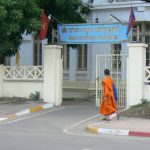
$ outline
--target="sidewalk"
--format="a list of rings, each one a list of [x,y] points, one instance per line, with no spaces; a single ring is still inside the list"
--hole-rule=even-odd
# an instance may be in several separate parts
[[[45,109],[52,107],[54,106],[51,104],[46,103],[37,101],[27,101],[20,103],[16,103],[16,101],[12,101],[8,100],[9,101],[0,101],[0,122],[5,121],[7,121],[9,119],[15,119],[20,116],[23,115],[24,115],[35,112]]]
[[[86,126],[86,131],[98,134],[116,135],[127,136],[135,136],[146,137],[150,137],[150,120],[146,119],[126,118],[124,118],[120,117],[120,120],[117,120],[117,118],[114,118],[110,121],[102,121],[102,116],[99,116],[93,120],[89,121],[94,123],[92,124],[87,123]],[[4,102],[0,101],[0,123],[15,119],[20,116],[35,112],[45,109],[53,107],[53,106],[54,105],[36,101],[29,101],[21,103],[11,102],[12,103],[5,101]]]
[[[117,120],[116,118],[110,121],[102,121],[99,123],[89,124],[87,127],[87,131],[90,132],[100,134],[114,135],[129,136],[135,136],[146,137],[150,137],[150,120],[143,119],[129,118],[122,118],[121,116],[120,120]]]

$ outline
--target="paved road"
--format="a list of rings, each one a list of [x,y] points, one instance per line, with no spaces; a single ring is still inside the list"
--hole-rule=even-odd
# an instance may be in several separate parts
[[[150,138],[137,138],[114,136],[107,136],[97,135],[90,133],[84,131],[86,125],[95,121],[100,121],[100,116],[97,116],[98,110],[94,105],[94,103],[90,102],[81,102],[83,103],[76,102],[70,103],[66,102],[61,108],[49,109],[37,113],[32,116],[27,116],[24,119],[9,123],[0,125],[0,149],[3,150],[128,150],[134,150],[132,149],[141,150],[149,150],[150,144]],[[95,115],[96,119],[92,117]]]

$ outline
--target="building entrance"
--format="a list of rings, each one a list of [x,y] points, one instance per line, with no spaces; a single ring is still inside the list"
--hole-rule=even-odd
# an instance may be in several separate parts
[[[96,106],[100,106],[101,101],[102,97],[102,81],[104,77],[104,69],[110,69],[110,72],[113,79],[117,87],[118,93],[118,107],[124,108],[126,107],[127,95],[127,88],[126,84],[127,76],[127,56],[129,55],[121,54],[111,54],[109,55],[97,55],[96,58]]]

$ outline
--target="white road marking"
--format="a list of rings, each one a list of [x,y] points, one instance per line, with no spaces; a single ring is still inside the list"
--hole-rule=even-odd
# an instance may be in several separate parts
[[[92,116],[84,120],[82,120],[74,124],[67,127],[68,128],[63,129],[64,132],[68,134],[68,130],[67,132],[68,129],[79,125],[85,122],[90,120],[99,116],[101,116],[101,114],[97,114],[97,115]],[[121,112],[127,109],[124,109],[119,112]],[[96,123],[95,122],[95,124],[96,124]],[[98,124],[99,124],[99,123],[98,122]],[[100,122],[100,124],[101,124],[101,123]]]
[[[92,116],[86,119],[80,121],[72,125],[71,125],[64,129],[64,131],[68,129],[69,128],[71,128],[77,126],[81,124],[94,118],[98,116],[100,116],[100,114],[98,114],[93,116]]]
[[[63,133],[64,132],[68,134],[69,134],[71,133],[67,130],[70,128],[76,127],[77,126],[81,124],[94,118],[98,116],[100,116],[100,114],[99,114],[92,116],[86,119],[80,121],[74,124],[67,127],[68,128],[63,129]]]
[[[68,131],[69,129],[70,128],[75,127],[82,124],[83,123],[90,120],[91,119],[95,118],[99,116],[100,116],[100,114],[96,114],[98,115],[95,115],[86,119],[80,121],[74,124],[69,126],[64,129],[63,130],[64,133],[75,136],[89,137],[100,138],[100,137],[102,138],[109,139],[107,138],[112,139],[112,137],[118,139],[125,140],[129,140],[142,141],[146,141],[144,140],[150,141],[150,138],[138,137],[123,136],[116,136],[108,135],[110,136],[106,135],[102,135],[102,134],[100,135],[99,133],[99,135],[91,133],[82,133],[82,130],[81,133],[77,133]],[[100,124],[102,123],[98,123],[96,124]],[[97,123],[92,123],[95,124]]]
[[[11,121],[6,122],[2,123],[0,123],[1,124],[9,124],[23,120],[34,117],[38,116],[51,112],[63,109],[66,107],[60,107],[62,108],[58,108],[44,112],[41,112],[37,114],[35,114],[22,118]]]

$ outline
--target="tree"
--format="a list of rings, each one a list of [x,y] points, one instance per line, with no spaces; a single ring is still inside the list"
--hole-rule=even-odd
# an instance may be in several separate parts
[[[5,55],[6,56],[10,56],[15,55],[15,54],[23,39],[22,37],[23,33],[29,34],[36,31],[37,35],[40,29],[41,25],[40,16],[43,8],[47,16],[50,14],[54,16],[50,21],[50,23],[47,36],[49,44],[51,41],[52,34],[52,29],[56,29],[59,21],[63,23],[81,23],[86,22],[85,16],[89,13],[89,5],[82,2],[82,0],[0,0],[0,64],[4,62]]]
[[[4,62],[4,57],[6,56],[10,56],[15,55],[16,52],[23,39],[22,36],[22,34],[26,32],[26,34],[30,33],[34,31],[38,31],[39,30],[41,25],[40,21],[41,9],[39,8],[38,1],[36,0],[0,0],[0,64]]]
[[[90,7],[88,3],[84,4],[82,0],[48,0],[40,0],[40,4],[39,4],[41,8],[45,10],[46,15],[50,15],[51,13],[52,17],[50,21],[50,24],[47,36],[48,40],[48,43],[52,42],[51,41],[51,33],[52,29],[56,29],[57,28],[57,24],[61,22],[62,23],[85,23],[86,21],[86,19],[85,18],[90,11],[89,7]]]

